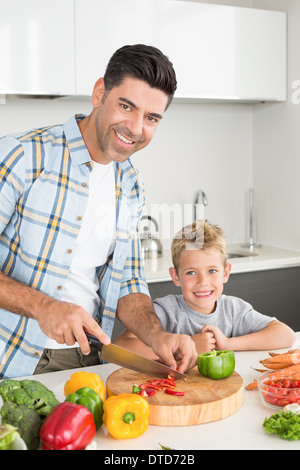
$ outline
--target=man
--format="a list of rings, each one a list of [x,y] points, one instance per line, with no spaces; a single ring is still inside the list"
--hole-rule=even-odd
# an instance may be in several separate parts
[[[109,343],[116,314],[126,327],[152,348],[165,364],[183,371],[195,365],[197,357],[194,344],[188,336],[167,334],[161,327],[152,306],[140,259],[139,220],[144,202],[144,194],[139,174],[132,165],[129,156],[148,145],[174,94],[176,87],[176,77],[171,63],[158,49],[148,46],[136,45],[122,47],[112,56],[104,76],[96,82],[92,97],[93,110],[89,116],[74,116],[64,126],[53,126],[3,138],[0,144],[0,377],[13,377],[95,364],[99,363],[98,355],[90,349],[85,332],[90,332],[103,343]]]

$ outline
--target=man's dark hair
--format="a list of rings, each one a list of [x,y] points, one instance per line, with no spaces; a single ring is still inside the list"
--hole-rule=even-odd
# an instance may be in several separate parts
[[[125,78],[130,77],[145,81],[150,87],[159,89],[165,93],[169,98],[166,109],[172,100],[177,87],[176,75],[173,66],[168,57],[163,54],[160,50],[155,47],[142,44],[135,45],[127,45],[122,47],[115,52],[111,58],[107,66],[104,77],[105,89],[105,97],[113,87],[120,86]]]

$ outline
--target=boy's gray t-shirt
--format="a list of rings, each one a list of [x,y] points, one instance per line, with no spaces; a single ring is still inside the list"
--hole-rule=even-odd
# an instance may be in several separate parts
[[[154,308],[165,330],[172,333],[176,333],[192,335],[199,333],[202,328],[208,324],[218,327],[226,337],[234,337],[241,336],[262,330],[272,321],[278,320],[274,317],[270,317],[262,314],[254,310],[252,306],[238,297],[223,295],[218,299],[216,308],[214,312],[210,314],[203,314],[193,310],[186,303],[182,295],[175,295],[171,294],[162,298],[159,298],[153,301]]]

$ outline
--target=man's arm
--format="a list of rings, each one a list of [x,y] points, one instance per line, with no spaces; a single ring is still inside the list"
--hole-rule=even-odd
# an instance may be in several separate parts
[[[158,356],[164,364],[183,372],[195,366],[197,362],[197,354],[195,345],[190,336],[181,334],[174,334],[164,331],[158,318],[153,308],[151,300],[146,294],[138,293],[134,293],[121,297],[118,302],[117,313],[118,318],[125,326],[130,331],[138,337],[143,343],[152,348],[154,354]],[[175,357],[176,352],[178,357],[180,357],[180,364],[176,362]]]
[[[87,331],[94,335],[103,343],[107,344],[111,341],[91,316],[80,306],[67,302],[56,300],[36,290],[10,278],[0,271],[0,308],[7,310],[25,317],[31,318],[37,321],[42,331],[50,338],[54,339],[60,344],[72,345],[77,341],[84,355],[90,353],[90,347],[85,332]]]

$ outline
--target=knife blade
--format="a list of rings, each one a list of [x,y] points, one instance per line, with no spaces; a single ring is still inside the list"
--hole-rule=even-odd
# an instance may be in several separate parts
[[[107,362],[111,362],[120,366],[143,373],[149,373],[150,375],[163,376],[171,375],[175,378],[186,378],[185,374],[171,368],[159,362],[147,358],[115,344],[111,343],[107,345],[102,344],[96,337],[88,333],[86,333],[88,339],[91,346],[95,347],[99,351],[101,352],[101,359]]]

